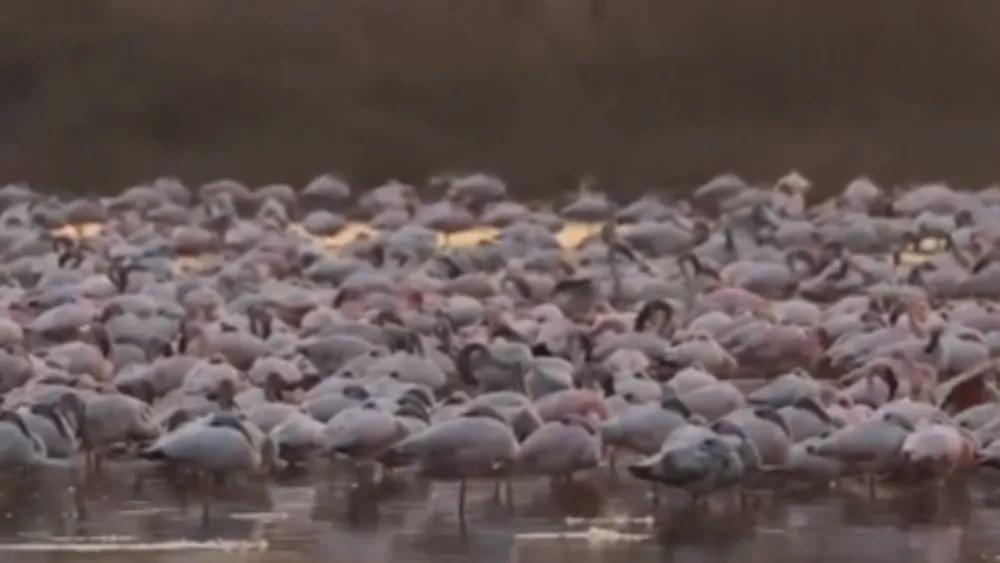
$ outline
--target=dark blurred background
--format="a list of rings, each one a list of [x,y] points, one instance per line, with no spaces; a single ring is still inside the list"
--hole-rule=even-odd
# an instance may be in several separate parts
[[[108,192],[166,173],[197,183],[227,175],[253,184],[282,181],[300,185],[319,172],[340,171],[357,186],[395,177],[420,182],[430,173],[450,169],[489,169],[510,180],[515,192],[561,189],[559,179],[591,171],[625,193],[653,186],[685,190],[727,170],[751,179],[772,179],[795,167],[824,188],[837,187],[861,172],[882,183],[940,179],[977,186],[996,180],[1000,166],[1000,2],[985,0],[604,0],[429,0],[4,0],[0,22],[0,181],[25,180],[41,188],[70,192]]]

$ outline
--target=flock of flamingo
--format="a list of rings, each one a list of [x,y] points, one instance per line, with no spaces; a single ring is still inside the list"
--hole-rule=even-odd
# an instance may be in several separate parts
[[[960,191],[939,183],[884,188],[859,177],[831,198],[806,204],[812,184],[794,171],[771,185],[755,185],[729,174],[716,177],[683,200],[650,194],[620,206],[589,184],[560,202],[518,202],[498,177],[480,173],[442,175],[424,189],[394,181],[357,194],[336,175],[321,175],[302,188],[272,184],[255,190],[228,178],[193,188],[166,176],[109,197],[58,198],[13,183],[0,189],[0,467],[16,472],[42,466],[73,466],[98,479],[107,463],[140,459],[172,479],[187,479],[210,492],[232,474],[268,475],[347,459],[358,480],[376,482],[388,473],[459,483],[459,516],[464,520],[466,482],[492,479],[500,492],[517,474],[571,480],[577,472],[602,471],[688,492],[694,504],[722,490],[745,493],[758,476],[823,485],[859,478],[875,491],[879,483],[936,484],[1000,465],[1000,311],[994,301],[1000,294],[1000,187]],[[425,202],[420,192],[433,190],[440,199]]]

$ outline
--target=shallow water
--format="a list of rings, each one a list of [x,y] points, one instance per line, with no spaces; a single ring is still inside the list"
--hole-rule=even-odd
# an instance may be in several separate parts
[[[0,484],[0,560],[6,562],[133,562],[141,559],[149,563],[252,562],[507,562],[581,563],[670,561],[700,563],[737,560],[746,563],[797,562],[801,561],[862,563],[869,561],[943,562],[996,560],[1000,550],[1000,502],[992,501],[985,483],[968,484],[952,489],[873,501],[854,492],[763,493],[743,506],[733,498],[717,498],[705,508],[690,511],[681,496],[667,495],[656,508],[647,499],[648,489],[628,480],[619,482],[600,472],[584,475],[575,483],[551,489],[545,480],[514,481],[513,509],[498,503],[488,482],[471,488],[464,533],[456,518],[456,484],[430,484],[403,475],[378,488],[359,488],[332,472],[268,483],[230,482],[214,493],[208,520],[204,520],[199,495],[170,485],[162,478],[148,478],[136,485],[134,468],[110,467],[102,478],[84,484],[65,470],[48,470],[25,477],[5,477]]]

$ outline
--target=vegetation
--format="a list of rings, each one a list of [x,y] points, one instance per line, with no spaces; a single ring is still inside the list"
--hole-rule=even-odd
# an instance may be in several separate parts
[[[415,182],[445,168],[487,168],[503,175],[521,193],[557,188],[562,179],[590,171],[622,190],[636,192],[647,186],[688,187],[729,169],[752,179],[775,178],[793,166],[822,185],[835,186],[862,171],[883,182],[942,178],[979,185],[997,179],[996,148],[1000,142],[1000,34],[995,33],[1000,4],[980,1],[892,0],[847,3],[842,0],[614,0],[596,20],[589,0],[227,0],[7,0],[0,35],[0,180],[24,180],[52,190],[102,193],[167,172],[197,182],[229,175],[253,183],[284,181],[300,184],[318,172],[337,169],[356,183],[373,183],[392,176]]]

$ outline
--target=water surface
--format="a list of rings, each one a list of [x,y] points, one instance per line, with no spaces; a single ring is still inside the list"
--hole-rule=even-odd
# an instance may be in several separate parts
[[[808,561],[838,563],[901,561],[936,563],[994,561],[1000,553],[1000,502],[992,500],[988,483],[978,482],[933,492],[871,500],[853,491],[764,493],[742,505],[734,498],[717,498],[704,509],[690,510],[681,495],[667,495],[657,508],[648,499],[648,489],[631,481],[616,481],[603,472],[583,475],[577,482],[551,488],[546,480],[515,480],[512,508],[496,501],[492,484],[483,482],[470,489],[465,531],[455,517],[456,485],[447,483],[427,483],[402,475],[378,488],[356,486],[334,469],[273,482],[233,481],[213,493],[208,520],[203,519],[201,493],[154,476],[136,483],[134,467],[111,466],[103,477],[85,482],[65,470],[49,470],[25,476],[7,476],[0,485],[0,558],[6,563],[106,563],[144,561],[148,563],[251,562],[263,563],[327,562],[486,563],[712,562],[775,563]]]

